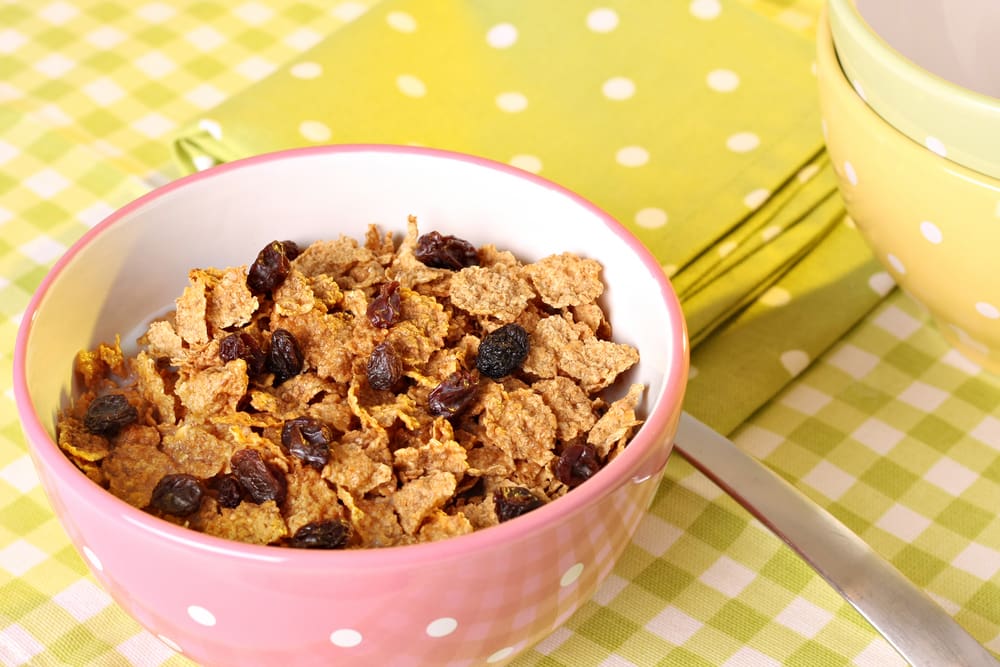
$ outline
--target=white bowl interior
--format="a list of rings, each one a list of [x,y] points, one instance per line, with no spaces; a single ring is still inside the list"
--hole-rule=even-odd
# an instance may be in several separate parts
[[[28,390],[36,412],[52,434],[57,413],[70,397],[72,360],[77,352],[120,334],[125,348],[151,317],[169,309],[186,284],[190,268],[249,264],[267,241],[290,239],[301,243],[347,235],[362,239],[368,223],[378,223],[383,230],[404,234],[409,213],[417,216],[422,232],[435,230],[460,236],[477,245],[493,243],[528,261],[568,250],[601,260],[615,339],[638,347],[643,360],[626,380],[644,382],[648,388],[642,409],[649,410],[661,394],[670,367],[684,362],[671,356],[670,335],[683,330],[665,305],[658,265],[637,259],[638,242],[606,223],[602,212],[544,181],[486,163],[431,153],[361,149],[343,152],[306,151],[224,167],[154,193],[113,216],[73,251],[39,303],[25,359]]]
[[[982,94],[1000,98],[1000,69],[995,64],[1000,61],[1000,3],[994,0],[856,0],[856,7],[863,18],[887,43],[915,64],[953,83]]]

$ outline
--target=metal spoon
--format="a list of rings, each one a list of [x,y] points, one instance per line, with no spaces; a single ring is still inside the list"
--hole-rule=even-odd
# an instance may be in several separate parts
[[[913,667],[997,667],[1000,663],[940,607],[847,527],[788,483],[730,441],[687,413],[683,412],[674,445],[680,454],[739,503],[796,552],[869,621]]]

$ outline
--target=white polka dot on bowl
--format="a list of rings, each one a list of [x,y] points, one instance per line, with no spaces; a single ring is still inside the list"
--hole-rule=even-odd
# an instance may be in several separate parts
[[[920,223],[920,229],[921,233],[926,240],[934,244],[939,244],[942,242],[943,236],[940,228],[932,222],[928,221],[924,221]]]
[[[341,628],[332,632],[330,636],[330,642],[336,646],[343,648],[352,648],[361,644],[363,640],[362,634],[357,630],[349,628]]]
[[[495,652],[488,657],[485,661],[489,664],[497,663],[502,661],[511,656],[514,652],[514,647],[505,647]]]
[[[801,350],[794,349],[783,352],[780,356],[780,363],[792,376],[796,376],[808,367],[810,359],[807,353]]]
[[[1000,309],[996,306],[988,302],[980,301],[975,304],[976,310],[983,316],[989,319],[1000,319]]]
[[[428,624],[425,631],[428,636],[438,638],[452,634],[458,628],[458,621],[450,617],[443,617],[435,620]]]
[[[190,605],[187,609],[188,616],[197,623],[204,626],[209,627],[216,625],[217,620],[214,614],[204,607],[197,605]]]
[[[565,571],[560,580],[560,586],[565,588],[575,583],[582,574],[585,568],[584,563],[576,563]]]

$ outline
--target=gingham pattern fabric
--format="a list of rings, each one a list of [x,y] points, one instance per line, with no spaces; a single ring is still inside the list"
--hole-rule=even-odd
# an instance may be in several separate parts
[[[85,229],[150,186],[173,177],[167,138],[175,128],[247,87],[361,13],[375,1],[328,3],[316,1],[131,3],[124,0],[0,3],[0,665],[184,666],[192,663],[135,624],[99,587],[57,523],[31,469],[10,388],[12,346],[21,311],[49,265]],[[1000,382],[947,349],[919,308],[896,292],[735,432],[735,440],[840,518],[925,590],[995,654],[1000,651]],[[796,558],[792,552],[678,456],[673,458],[655,502],[621,560],[598,593],[561,628],[513,664],[552,667],[686,665],[902,665],[890,647],[827,585]],[[811,33],[819,0],[755,0],[753,7],[792,30]]]

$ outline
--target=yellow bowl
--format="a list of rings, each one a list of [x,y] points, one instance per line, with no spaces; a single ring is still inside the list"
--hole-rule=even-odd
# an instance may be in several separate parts
[[[824,135],[848,213],[899,286],[928,309],[945,338],[967,358],[994,372],[1000,372],[1000,261],[996,255],[1000,244],[1000,181],[958,165],[905,136],[878,115],[857,95],[838,62],[825,9],[817,33],[817,74]]]

